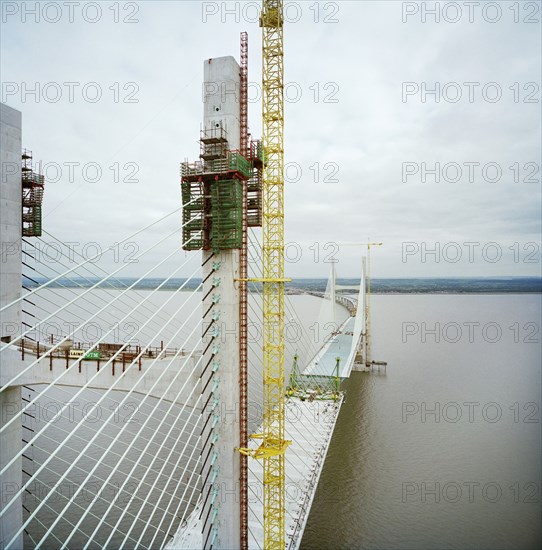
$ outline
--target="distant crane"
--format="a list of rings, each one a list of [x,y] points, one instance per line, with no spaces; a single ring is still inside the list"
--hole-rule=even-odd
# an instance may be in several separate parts
[[[369,242],[365,243],[344,243],[339,246],[367,246],[367,295],[365,311],[365,324],[366,328],[365,335],[365,363],[366,367],[370,367],[373,363],[371,356],[371,347],[370,304],[371,291],[370,274],[370,253],[371,247],[378,246],[382,246],[383,242]],[[382,362],[378,362],[379,365]]]

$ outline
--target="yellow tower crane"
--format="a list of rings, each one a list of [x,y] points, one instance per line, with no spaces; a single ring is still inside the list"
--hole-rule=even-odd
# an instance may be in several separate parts
[[[289,442],[284,440],[285,393],[284,376],[284,268],[284,143],[283,137],[284,117],[283,0],[263,0],[260,21],[262,29],[262,141],[264,157],[262,184],[263,210],[262,235],[262,280],[263,300],[263,382],[264,404],[263,433],[252,435],[252,439],[262,439],[261,445],[254,452],[244,447],[240,452],[263,460],[264,550],[283,550],[285,546],[285,458],[284,454]]]

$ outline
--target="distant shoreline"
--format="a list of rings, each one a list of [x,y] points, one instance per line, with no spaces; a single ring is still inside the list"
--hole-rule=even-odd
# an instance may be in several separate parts
[[[542,278],[530,277],[478,278],[446,278],[372,279],[371,284],[371,293],[380,295],[391,294],[451,294],[455,295],[464,294],[542,294]],[[48,288],[87,289],[97,284],[98,289],[125,290],[137,282],[138,278],[128,278],[114,279],[103,282],[99,279],[90,277],[86,278],[62,278],[50,284]],[[295,279],[286,284],[286,294],[293,295],[313,292],[322,293],[326,291],[327,279]],[[177,290],[186,283],[186,279],[171,279],[164,284],[165,279],[153,278],[140,280],[132,290],[156,290],[162,284],[160,291],[172,291]],[[355,294],[360,282],[353,279],[337,279],[337,293]],[[22,278],[25,288],[35,289],[46,283],[49,279],[41,278],[34,281]],[[200,279],[191,279],[183,289],[192,291],[200,285]],[[260,289],[261,284],[254,284],[250,290],[256,292]],[[344,290],[339,287],[355,287],[350,290]]]
[[[420,295],[424,294],[439,295],[535,295],[542,294],[541,290],[535,291],[373,291],[371,288],[371,294],[382,295]]]

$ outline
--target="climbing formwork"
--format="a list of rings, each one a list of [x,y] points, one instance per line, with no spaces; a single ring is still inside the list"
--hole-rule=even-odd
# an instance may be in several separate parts
[[[22,154],[21,184],[22,190],[22,235],[25,237],[39,237],[42,233],[42,206],[44,190],[44,176],[38,172],[34,171],[32,156],[32,152],[25,149]]]
[[[202,130],[200,141],[200,159],[192,163],[186,161],[181,164],[181,190],[183,205],[183,249],[188,250],[215,250],[240,249],[242,245],[243,191],[244,181],[247,186],[247,225],[253,227],[261,225],[262,202],[261,197],[261,171],[263,164],[262,148],[260,142],[251,142],[249,149],[250,159],[243,155],[241,151],[229,149],[226,130],[220,126]]]
[[[241,247],[242,201],[242,184],[240,179],[235,178],[231,180],[221,180],[213,181],[211,185],[211,213],[212,223],[211,238],[213,248],[221,250],[230,249],[237,249]]]

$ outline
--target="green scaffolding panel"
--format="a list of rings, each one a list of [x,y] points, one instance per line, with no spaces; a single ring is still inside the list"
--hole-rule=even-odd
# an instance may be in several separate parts
[[[185,209],[183,212],[183,250],[199,250],[205,247],[206,241],[205,236],[203,212],[195,210],[189,210]]]
[[[38,237],[42,236],[42,210],[41,206],[34,206],[28,207],[24,206],[25,210],[22,215],[23,219],[22,235],[25,237]]]
[[[231,180],[227,180],[213,181],[211,189],[212,217],[212,250],[235,249],[240,248],[242,243],[242,185],[240,180],[235,179]]]
[[[34,236],[39,237],[43,236],[42,235],[42,210],[41,206],[36,206],[35,208],[34,229]]]
[[[232,151],[228,156],[228,166],[229,170],[235,170],[243,175],[248,178],[252,175],[253,167],[252,162],[249,161],[237,151]]]
[[[181,184],[181,191],[183,208],[189,210],[203,210],[204,204],[204,197],[203,182],[183,182]]]
[[[253,163],[247,159],[237,151],[228,151],[224,157],[191,163],[185,162],[181,163],[181,176],[188,179],[211,174],[220,174],[224,175],[230,172],[236,172],[248,178],[252,175]]]
[[[262,227],[262,175],[260,169],[255,169],[252,176],[247,183],[247,221],[248,227]]]
[[[181,182],[181,191],[183,206],[183,226],[182,241],[184,250],[198,250],[203,248],[206,243],[204,225],[205,218],[204,215],[204,204],[203,185],[199,182]]]

